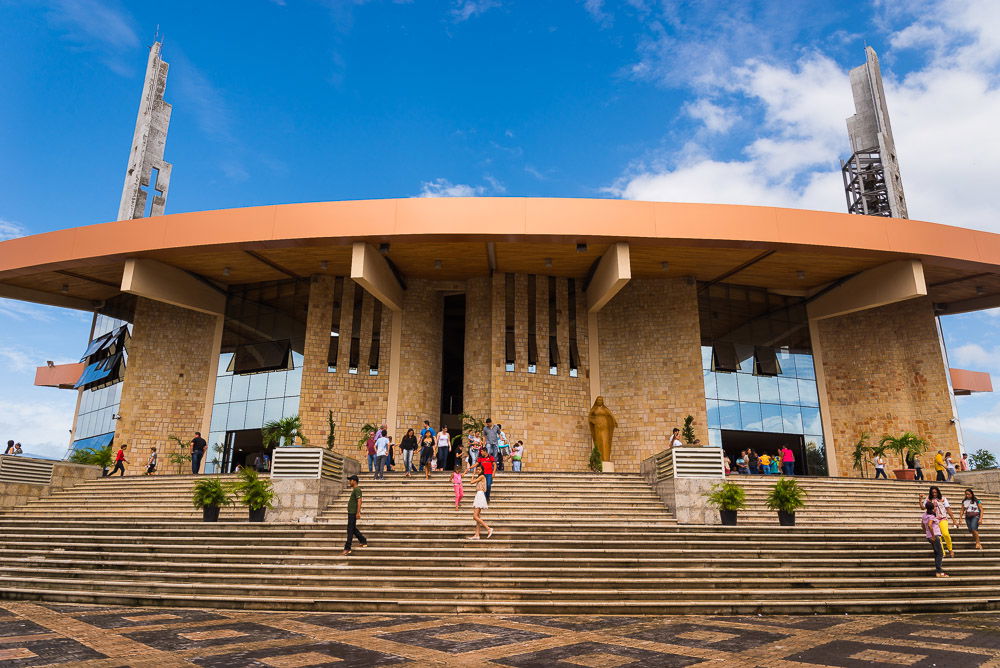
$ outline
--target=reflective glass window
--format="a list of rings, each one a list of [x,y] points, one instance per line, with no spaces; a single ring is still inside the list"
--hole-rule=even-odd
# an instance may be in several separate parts
[[[721,428],[721,420],[719,410],[719,404],[718,400],[710,399],[707,402],[707,420],[709,428]]]
[[[721,429],[708,429],[708,442],[710,446],[718,447],[722,447]]]
[[[250,376],[242,375],[233,376],[230,398],[230,401],[234,402],[241,401],[246,401],[248,397],[250,381]]]
[[[757,380],[759,391],[760,401],[764,403],[780,403],[777,377],[759,376]]]
[[[778,377],[778,385],[780,400],[782,404],[799,404],[798,384],[797,380],[793,378]]]
[[[739,407],[739,403],[734,401],[719,400],[720,426],[723,429],[741,429],[741,419]]]
[[[797,406],[782,405],[781,410],[783,430],[786,433],[802,434],[802,424],[801,409]]]
[[[795,354],[796,372],[797,376],[802,379],[815,379],[815,374],[814,361],[812,355],[804,354]]]
[[[818,406],[818,392],[815,380],[805,379],[798,379],[799,401],[800,404],[806,406]]]
[[[776,404],[761,404],[763,432],[782,433],[783,431],[781,412],[781,407]]]
[[[741,421],[742,429],[749,431],[763,431],[761,405],[757,403],[745,402],[740,402]]]
[[[295,396],[300,394],[302,371],[301,364],[297,364],[296,368],[285,373],[286,377],[286,383],[285,396]]]
[[[264,399],[266,395],[266,391],[268,376],[270,374],[264,373],[249,375],[250,381],[248,399],[251,400],[255,400]]]
[[[256,400],[246,402],[246,409],[244,429],[258,429],[263,426],[264,404],[264,400]]]
[[[266,398],[271,399],[285,396],[285,389],[287,376],[287,372],[275,372],[266,374],[267,378]]]
[[[232,386],[232,376],[222,376],[217,378],[216,387],[214,399],[214,403],[218,404],[222,403],[226,403],[230,401],[230,397]]]
[[[822,427],[819,408],[804,406],[801,408],[802,422],[802,428],[805,433],[815,434],[822,433]]]
[[[722,399],[735,401],[739,399],[739,395],[737,381],[737,374],[729,373],[716,373],[717,393],[718,398]]]
[[[736,374],[738,386],[739,398],[740,402],[757,402],[761,399],[758,390],[757,377],[749,374],[740,373]]]
[[[289,417],[298,415],[299,411],[299,399],[298,395],[293,397],[286,397],[284,402],[283,413],[283,417]]]
[[[701,346],[702,364],[702,368],[707,370],[711,369],[712,363],[712,346]]]
[[[716,374],[709,370],[704,370],[703,373],[705,392],[706,398],[713,399],[717,398],[717,389]]]
[[[211,431],[223,431],[227,428],[228,404],[217,404],[213,406],[210,427]]]
[[[283,411],[284,398],[281,397],[277,398],[267,399],[264,403],[264,410],[263,421],[265,424],[271,421],[277,420],[283,417],[282,413]]]
[[[228,431],[236,430],[240,430],[244,428],[245,415],[246,411],[246,402],[235,403],[229,404],[229,412],[227,418],[226,427]]]

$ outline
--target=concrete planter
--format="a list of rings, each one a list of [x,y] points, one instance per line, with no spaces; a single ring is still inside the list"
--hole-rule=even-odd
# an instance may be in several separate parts
[[[720,510],[719,512],[722,525],[727,526],[737,526],[737,515],[738,511],[734,510]]]
[[[915,480],[915,469],[900,469],[896,470],[892,470],[897,480]]]

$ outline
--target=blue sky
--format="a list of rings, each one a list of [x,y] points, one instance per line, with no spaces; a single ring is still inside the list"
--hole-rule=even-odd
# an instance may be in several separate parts
[[[0,238],[110,220],[117,210],[148,46],[159,26],[170,71],[166,98],[174,106],[165,158],[175,164],[167,212],[304,201],[416,196],[485,195],[600,197],[765,204],[840,211],[844,206],[837,161],[848,151],[844,118],[853,112],[846,70],[862,61],[866,42],[879,51],[909,207],[912,217],[1000,232],[994,184],[1000,171],[1000,2],[934,0],[855,2],[722,2],[449,0],[401,2],[354,0],[246,0],[242,2],[127,3],[110,0],[0,0]],[[34,364],[78,357],[88,324],[79,314],[0,300],[0,372],[0,438],[18,438],[32,451],[54,453],[63,449],[72,411],[72,393],[30,387]],[[953,365],[1000,372],[999,315],[982,313],[944,319]],[[998,399],[987,395],[958,399],[968,444],[1000,451]],[[971,171],[942,167],[971,164]]]

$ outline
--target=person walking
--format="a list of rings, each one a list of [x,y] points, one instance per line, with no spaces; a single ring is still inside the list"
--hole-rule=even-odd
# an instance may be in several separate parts
[[[982,520],[983,512],[982,504],[976,496],[972,488],[967,488],[964,493],[964,498],[962,504],[961,516],[964,520],[968,529],[972,535],[975,542],[974,548],[978,550],[983,550],[980,539],[979,528]]]
[[[951,453],[947,452],[945,456],[945,461],[947,476],[947,481],[952,481],[956,473],[956,466]]]
[[[378,438],[375,445],[376,453],[375,473],[374,480],[380,480],[384,479],[384,474],[386,462],[391,441],[391,437],[384,435]]]
[[[488,452],[495,457],[495,451],[498,445],[500,429],[499,425],[493,425],[491,418],[487,418],[482,433],[487,451]]]
[[[192,474],[197,475],[199,472],[202,460],[207,447],[207,442],[202,437],[201,432],[195,432],[194,437],[191,441],[191,456]]]
[[[460,510],[461,501],[464,496],[464,487],[462,473],[460,464],[456,464],[452,476],[451,475],[454,493],[455,507],[456,511]]]
[[[914,481],[923,481],[924,477],[920,455],[914,455],[912,458],[912,462],[914,470]]]
[[[401,441],[400,446],[402,453],[405,473],[405,477],[411,477],[411,473],[415,470],[413,464],[413,458],[414,452],[417,448],[417,440],[413,428],[409,428]]]
[[[960,471],[967,471],[972,470],[968,461],[968,453],[962,453],[959,462],[960,467],[959,468]]]
[[[116,453],[114,467],[109,476],[114,475],[114,473],[120,471],[121,476],[125,476],[125,464],[129,463],[125,456],[125,451],[128,447],[127,444],[122,444]]]
[[[151,452],[148,458],[147,464],[147,468],[144,475],[156,475],[157,459],[157,448],[154,446],[151,447]]]
[[[420,435],[421,443],[425,436],[429,434],[433,438],[431,439],[436,439],[437,433],[431,426],[429,420],[425,419],[423,422],[423,427],[421,430]]]
[[[469,450],[468,457],[470,469],[475,467],[476,464],[481,451],[481,440],[479,435],[475,434],[470,434],[469,439]]]
[[[357,537],[361,548],[367,547],[367,541],[365,537],[357,528],[357,521],[361,514],[362,504],[362,491],[359,485],[359,479],[357,475],[349,475],[348,482],[351,492],[348,502],[347,509],[347,536],[343,554],[344,556],[351,555],[353,539]]]
[[[501,425],[498,424],[499,432],[496,457],[497,461],[497,471],[504,471],[504,461],[510,458],[510,444],[508,438]]]
[[[493,530],[481,517],[481,511],[488,509],[488,481],[484,472],[483,464],[479,463],[476,468],[474,477],[472,482],[476,487],[476,494],[474,498],[473,509],[473,515],[475,530],[474,536],[466,537],[470,540],[481,540],[480,527],[487,529],[487,539],[493,535]]]
[[[366,449],[367,457],[368,473],[375,473],[376,449],[375,447],[376,439],[375,433],[369,435],[369,437],[366,441],[365,445]]]
[[[955,523],[955,518],[948,499],[942,495],[940,488],[937,486],[931,486],[927,498],[920,498],[920,504],[923,508],[930,501],[933,505],[935,514],[938,520],[942,539],[945,549],[949,557],[954,557],[953,543],[950,533],[950,522]]]
[[[940,527],[940,521],[936,515],[934,505],[931,501],[926,501],[924,508],[925,511],[921,519],[922,526],[924,530],[926,538],[931,545],[934,553],[935,569],[935,577],[949,577],[943,570],[943,551],[941,543],[942,537],[942,531]]]
[[[493,480],[495,462],[495,458],[488,451],[484,454],[480,454],[477,464],[480,468],[485,479],[485,497],[488,502],[491,497],[491,492]]]
[[[448,458],[451,448],[451,441],[447,426],[443,425],[437,435],[437,468],[440,470],[445,470],[448,463]]]
[[[936,481],[941,482],[946,481],[946,467],[944,459],[944,454],[943,450],[938,450],[935,456],[935,467]]]
[[[780,458],[782,470],[782,473],[787,476],[794,476],[795,462],[795,456],[791,449],[786,446],[782,446],[780,453]]]
[[[522,472],[522,464],[524,449],[523,442],[519,440],[514,446],[511,457],[512,461],[512,467],[514,472]]]
[[[426,432],[422,438],[420,456],[420,469],[425,472],[425,479],[429,479],[431,471],[431,464],[434,454],[434,439],[430,433]]]
[[[876,454],[874,459],[875,473],[875,479],[879,479],[880,477],[888,480],[885,467],[886,463],[884,456],[880,454]]]

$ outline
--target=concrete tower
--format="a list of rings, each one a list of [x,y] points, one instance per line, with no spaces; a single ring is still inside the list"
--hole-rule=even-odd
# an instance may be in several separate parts
[[[845,162],[841,162],[849,213],[904,218],[908,218],[907,210],[877,54],[871,47],[866,47],[866,63],[851,70],[850,79],[856,113],[847,119],[847,127],[853,155]]]
[[[146,217],[147,196],[153,194],[149,215],[162,215],[164,211],[172,165],[163,159],[172,106],[163,99],[169,65],[160,58],[161,42],[154,42],[150,50],[144,83],[118,215],[118,220]]]

